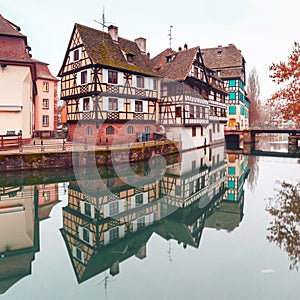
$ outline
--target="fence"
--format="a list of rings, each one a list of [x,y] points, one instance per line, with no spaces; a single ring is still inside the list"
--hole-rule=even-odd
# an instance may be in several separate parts
[[[7,149],[19,147],[22,145],[22,134],[14,134],[10,135],[8,134],[6,135],[0,135],[0,149]]]

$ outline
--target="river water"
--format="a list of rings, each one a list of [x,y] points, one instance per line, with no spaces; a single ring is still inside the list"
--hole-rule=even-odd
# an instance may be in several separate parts
[[[239,153],[226,153],[223,144],[209,149],[203,149],[182,153],[165,161],[160,157],[154,158],[150,163],[102,169],[95,175],[95,169],[76,170],[75,174],[60,171],[3,175],[1,181],[0,208],[1,238],[0,279],[1,299],[17,300],[78,299],[240,299],[299,299],[300,274],[298,270],[300,250],[299,159],[287,158],[245,156]],[[275,150],[285,149],[286,144],[273,143]]]

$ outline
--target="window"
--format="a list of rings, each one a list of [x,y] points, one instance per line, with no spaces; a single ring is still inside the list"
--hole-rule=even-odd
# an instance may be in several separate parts
[[[217,70],[217,75],[220,76],[221,74],[221,70]]]
[[[134,129],[133,126],[128,126],[127,129],[127,133],[129,134],[133,134],[134,133]]]
[[[92,213],[91,208],[91,204],[87,202],[85,202],[84,205],[84,214],[90,217],[91,217]]]
[[[144,228],[145,226],[145,217],[142,217],[138,219],[137,222],[137,228],[138,230]]]
[[[127,60],[129,63],[133,63],[133,54],[126,53],[128,54],[126,54]]]
[[[139,205],[143,204],[143,194],[138,194],[136,195],[135,196],[135,202],[136,206]]]
[[[110,70],[108,72],[108,83],[117,84],[118,84],[118,72]]]
[[[196,106],[196,118],[200,118],[200,107],[198,106]]]
[[[137,87],[140,88],[144,88],[144,77],[141,76],[137,76]]]
[[[86,134],[90,136],[93,135],[93,131],[91,127],[89,125],[86,129]]]
[[[75,246],[73,246],[73,257],[74,257],[80,261],[84,263],[84,252],[79,248]]]
[[[42,108],[44,109],[48,109],[49,107],[49,99],[44,98],[42,101]]]
[[[83,98],[83,111],[89,111],[90,109],[90,99],[88,98]]]
[[[115,201],[109,204],[109,214],[110,216],[113,215],[117,214],[119,211],[119,202],[117,201]]]
[[[135,112],[142,112],[143,102],[139,100],[136,100],[135,103]]]
[[[155,79],[153,79],[153,90],[157,90],[157,80]]]
[[[229,118],[229,126],[231,127],[235,127],[236,125],[236,119],[231,118],[230,120]]]
[[[79,60],[79,49],[75,49],[77,50],[74,50],[73,55],[73,61],[75,61]]]
[[[82,228],[82,238],[85,242],[90,243],[92,242],[90,238],[90,231],[88,229],[84,228]]]
[[[222,50],[218,50],[217,53],[219,55],[223,54],[222,53]]]
[[[45,92],[48,92],[49,90],[49,83],[47,82],[43,82],[42,90]]]
[[[44,127],[48,127],[49,125],[49,116],[47,115],[43,115],[42,118],[42,126]]]
[[[108,109],[111,110],[117,111],[118,109],[118,99],[116,98],[109,98],[108,101]]]
[[[236,106],[229,106],[229,114],[236,114]]]
[[[192,137],[195,137],[196,135],[196,127],[192,127]]]
[[[190,105],[190,118],[194,118],[194,106],[192,105]]]
[[[236,98],[236,93],[234,92],[230,92],[229,95],[229,100],[235,100]]]
[[[82,71],[81,74],[81,84],[86,84],[87,82],[87,71]]]
[[[44,201],[46,202],[50,200],[50,191],[44,191],[43,193]]]
[[[113,178],[108,178],[106,182],[107,187],[113,187],[115,183],[115,179]]]
[[[111,242],[115,241],[119,239],[119,229],[120,228],[116,227],[109,230],[109,241]]]
[[[196,160],[193,160],[192,163],[192,170],[195,170],[196,168]]]
[[[112,134],[116,133],[115,132],[115,131],[114,127],[110,126],[109,125],[106,129],[106,133],[107,135]]]
[[[233,180],[228,180],[228,188],[231,189],[235,188],[235,184]]]
[[[194,77],[198,78],[199,74],[199,71],[197,67],[194,67]]]
[[[150,126],[146,126],[145,128],[145,132],[148,133],[152,132],[151,131],[151,130]]]
[[[178,105],[175,109],[175,117],[181,117],[181,107],[179,106]]]

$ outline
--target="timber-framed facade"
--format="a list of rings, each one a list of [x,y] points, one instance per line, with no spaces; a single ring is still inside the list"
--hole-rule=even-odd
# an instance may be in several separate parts
[[[225,100],[227,93],[225,90],[223,81],[219,78],[215,72],[205,66],[202,57],[200,47],[195,47],[190,49],[185,45],[184,50],[180,49],[177,53],[171,49],[167,49],[152,59],[153,66],[164,79],[162,82],[160,106],[160,124],[165,127],[167,132],[180,131],[183,148],[196,148],[200,146],[210,145],[224,140],[223,129],[226,119],[226,107]]]
[[[150,67],[150,61],[146,52],[146,42],[145,38],[139,38],[134,41],[130,41],[118,36],[118,28],[114,26],[109,26],[108,33],[81,25],[75,24],[63,64],[59,73],[61,80],[61,99],[67,103],[67,119],[69,130],[69,139],[73,140],[75,136],[79,136],[83,139],[96,141],[96,144],[106,143],[111,144],[117,140],[119,143],[126,142],[133,142],[137,140],[150,140],[156,130],[157,116],[157,100],[159,95],[160,81],[158,74]]]

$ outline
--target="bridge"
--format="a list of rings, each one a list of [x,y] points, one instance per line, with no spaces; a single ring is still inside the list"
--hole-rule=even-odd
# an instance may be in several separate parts
[[[289,134],[289,144],[295,145],[297,147],[300,140],[300,125],[294,126],[287,126],[279,127],[270,125],[266,125],[262,124],[264,125],[259,125],[253,126],[243,130],[237,129],[225,129],[225,136],[226,142],[232,142],[236,143],[242,141],[245,143],[255,143],[255,136],[258,134]]]

